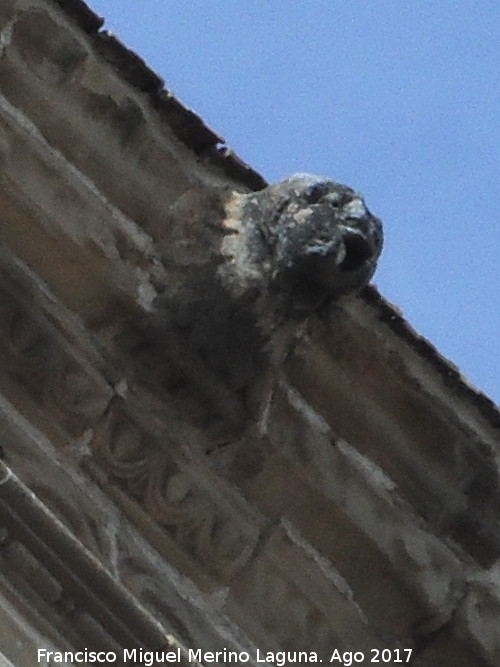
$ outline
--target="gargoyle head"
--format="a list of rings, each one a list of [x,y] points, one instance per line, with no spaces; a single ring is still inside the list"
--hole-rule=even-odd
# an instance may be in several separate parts
[[[374,273],[383,242],[381,222],[369,212],[361,197],[348,187],[320,177],[302,174],[297,174],[286,180],[255,193],[235,196],[228,210],[230,214],[225,224],[235,233],[225,238],[225,249],[231,257],[228,278],[237,283],[260,288],[277,300],[277,304],[286,304],[286,311],[298,314],[312,310],[327,299],[336,299],[357,292],[367,284]]]

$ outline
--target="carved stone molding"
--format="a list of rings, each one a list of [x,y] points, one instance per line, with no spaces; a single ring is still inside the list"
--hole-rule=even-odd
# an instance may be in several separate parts
[[[251,555],[258,537],[258,525],[252,527],[244,516],[239,519],[233,509],[226,506],[225,501],[210,484],[210,470],[202,474],[209,477],[202,480],[187,458],[179,453],[179,443],[165,435],[154,434],[143,429],[128,414],[120,399],[116,399],[96,429],[91,445],[93,456],[107,476],[110,492],[116,484],[129,499],[133,499],[148,516],[158,526],[209,575],[222,582],[228,581],[241,568]]]
[[[70,352],[68,344],[39,309],[27,304],[25,299],[17,293],[11,284],[4,282],[0,284],[0,330],[4,343],[3,366],[6,378],[22,392],[26,392],[33,403],[45,415],[52,415],[54,423],[63,428],[72,435],[78,437],[88,428],[105,409],[112,393],[110,388],[92,370],[91,374]]]
[[[169,645],[171,632],[192,648],[257,647],[272,650],[318,650],[327,663],[333,647],[348,651],[414,646],[416,665],[499,664],[498,413],[370,287],[363,289],[375,270],[382,244],[381,224],[353,189],[324,178],[299,174],[271,187],[221,145],[222,140],[180,104],[144,62],[108,33],[82,0],[3,0],[0,4],[0,362],[0,443],[9,471],[0,466],[0,552],[0,620],[25,615],[30,648],[37,631],[62,645],[134,643],[153,648]],[[6,643],[0,630],[0,652]]]
[[[250,614],[246,621],[253,630],[255,640],[272,650],[301,651],[316,651],[327,662],[334,647],[356,646],[360,650],[378,647],[379,640],[370,627],[348,584],[326,559],[322,558],[302,537],[290,523],[284,520],[267,533],[256,556],[231,587],[237,606],[233,612]]]

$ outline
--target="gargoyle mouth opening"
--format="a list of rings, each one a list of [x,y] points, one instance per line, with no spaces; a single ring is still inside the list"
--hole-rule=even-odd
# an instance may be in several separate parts
[[[347,230],[343,238],[343,242],[345,247],[345,256],[342,260],[339,265],[340,270],[348,272],[356,270],[360,268],[369,260],[373,257],[373,250],[372,246],[366,238],[360,232],[353,230]]]

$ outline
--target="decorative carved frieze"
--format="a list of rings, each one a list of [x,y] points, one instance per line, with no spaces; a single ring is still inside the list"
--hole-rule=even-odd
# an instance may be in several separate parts
[[[4,342],[3,353],[4,377],[29,396],[32,402],[46,415],[52,415],[54,422],[73,436],[80,436],[97,418],[104,411],[112,393],[110,388],[94,372],[90,373],[69,351],[68,344],[38,308],[28,304],[10,282],[1,281],[0,286],[0,334]]]
[[[255,644],[270,650],[312,650],[328,659],[332,651],[413,646],[421,664],[497,665],[498,647],[498,464],[497,434],[452,385],[437,381],[415,335],[383,324],[399,316],[366,299],[345,301],[371,279],[381,247],[381,225],[353,190],[326,179],[300,175],[273,186],[214,166],[219,138],[190,116],[147,68],[110,35],[99,33],[100,22],[77,0],[4,0],[0,5],[0,337],[0,443],[11,471],[0,477],[0,517],[9,533],[0,549],[0,587],[5,597],[48,637],[63,644],[126,642],[132,632],[137,645],[160,647],[173,628],[193,647],[211,650]]]
[[[115,399],[96,430],[91,445],[93,456],[107,476],[110,486],[116,485],[130,498],[182,549],[198,564],[202,571],[221,582],[228,581],[246,563],[254,548],[259,534],[259,523],[252,526],[248,518],[227,507],[226,503],[230,498],[230,486],[226,490],[226,497],[217,491],[217,485],[224,484],[207,469],[202,478],[188,458],[181,453],[182,446],[163,428],[155,433],[140,426],[127,414],[127,410],[121,399]]]
[[[356,646],[361,650],[379,645],[379,640],[369,627],[366,619],[349,585],[327,560],[322,558],[295,529],[291,524],[284,520],[266,535],[256,556],[231,587],[237,606],[234,613],[246,613],[248,626],[253,629],[255,641],[271,650],[300,651],[316,651],[324,661],[328,660],[335,647],[345,651],[349,646]]]

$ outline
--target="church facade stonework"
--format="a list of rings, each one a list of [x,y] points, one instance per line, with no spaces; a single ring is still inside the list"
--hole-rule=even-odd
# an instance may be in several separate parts
[[[499,666],[500,662],[500,415],[490,400],[470,387],[455,367],[407,325],[369,282],[381,251],[381,224],[354,191],[327,179],[299,175],[272,187],[227,149],[222,140],[176,100],[137,55],[101,29],[102,21],[80,0],[2,0],[0,14],[0,432],[0,663],[17,667],[62,664],[204,664],[293,665],[299,663]]]

